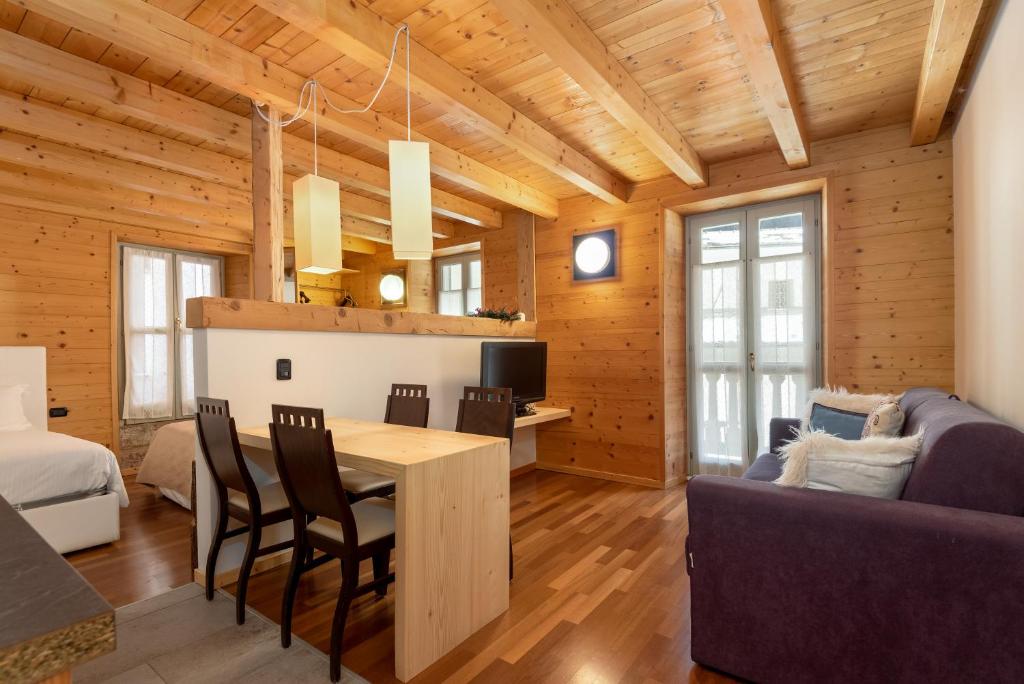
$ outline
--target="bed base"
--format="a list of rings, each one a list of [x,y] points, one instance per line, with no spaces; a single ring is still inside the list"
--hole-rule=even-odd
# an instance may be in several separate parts
[[[109,492],[105,494],[19,511],[26,520],[57,552],[62,554],[115,541],[120,538],[119,510],[119,499],[117,493]]]

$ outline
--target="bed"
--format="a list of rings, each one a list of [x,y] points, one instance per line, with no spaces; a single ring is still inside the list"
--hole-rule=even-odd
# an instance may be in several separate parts
[[[21,402],[28,428],[0,432],[0,495],[12,505],[53,548],[63,553],[111,542],[120,538],[119,509],[130,504],[114,454],[103,445],[48,430],[46,388],[46,350],[42,347],[0,347],[0,387],[24,386]]]
[[[197,447],[195,421],[190,419],[161,426],[155,433],[136,476],[136,482],[157,487],[163,496],[186,509],[191,509],[191,498],[193,465]]]

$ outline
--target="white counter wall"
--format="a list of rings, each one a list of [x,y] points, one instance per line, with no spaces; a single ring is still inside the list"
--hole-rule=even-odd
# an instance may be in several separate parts
[[[227,399],[238,427],[268,424],[272,403],[324,408],[325,415],[383,421],[386,399],[392,383],[427,384],[431,401],[429,427],[447,430],[454,429],[463,386],[479,384],[480,346],[483,341],[503,341],[499,338],[431,335],[280,331],[201,328],[194,330],[196,395]],[[199,568],[204,570],[214,522],[214,497],[209,476],[201,457],[197,457],[196,505]],[[218,573],[239,566],[244,547],[245,535],[224,543],[218,564]],[[292,359],[292,380],[276,380],[276,359]],[[290,522],[276,533],[265,533],[263,546],[290,533]],[[521,454],[512,465],[519,466],[525,461]],[[273,476],[255,473],[261,481]],[[523,438],[532,446],[532,434]]]

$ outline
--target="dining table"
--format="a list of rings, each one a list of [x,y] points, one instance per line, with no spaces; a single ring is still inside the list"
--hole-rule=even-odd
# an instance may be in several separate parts
[[[410,680],[509,608],[509,439],[424,428],[416,428],[333,416],[323,422],[332,434],[338,465],[392,477],[395,481],[396,562],[395,571],[395,675],[401,682]],[[238,429],[239,442],[245,451],[271,451],[268,425]]]

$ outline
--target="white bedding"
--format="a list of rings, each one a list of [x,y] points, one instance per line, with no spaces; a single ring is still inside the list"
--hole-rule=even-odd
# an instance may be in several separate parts
[[[128,507],[129,501],[115,455],[103,445],[58,433],[32,429],[0,433],[0,495],[13,505],[105,489],[118,495],[121,507]]]

